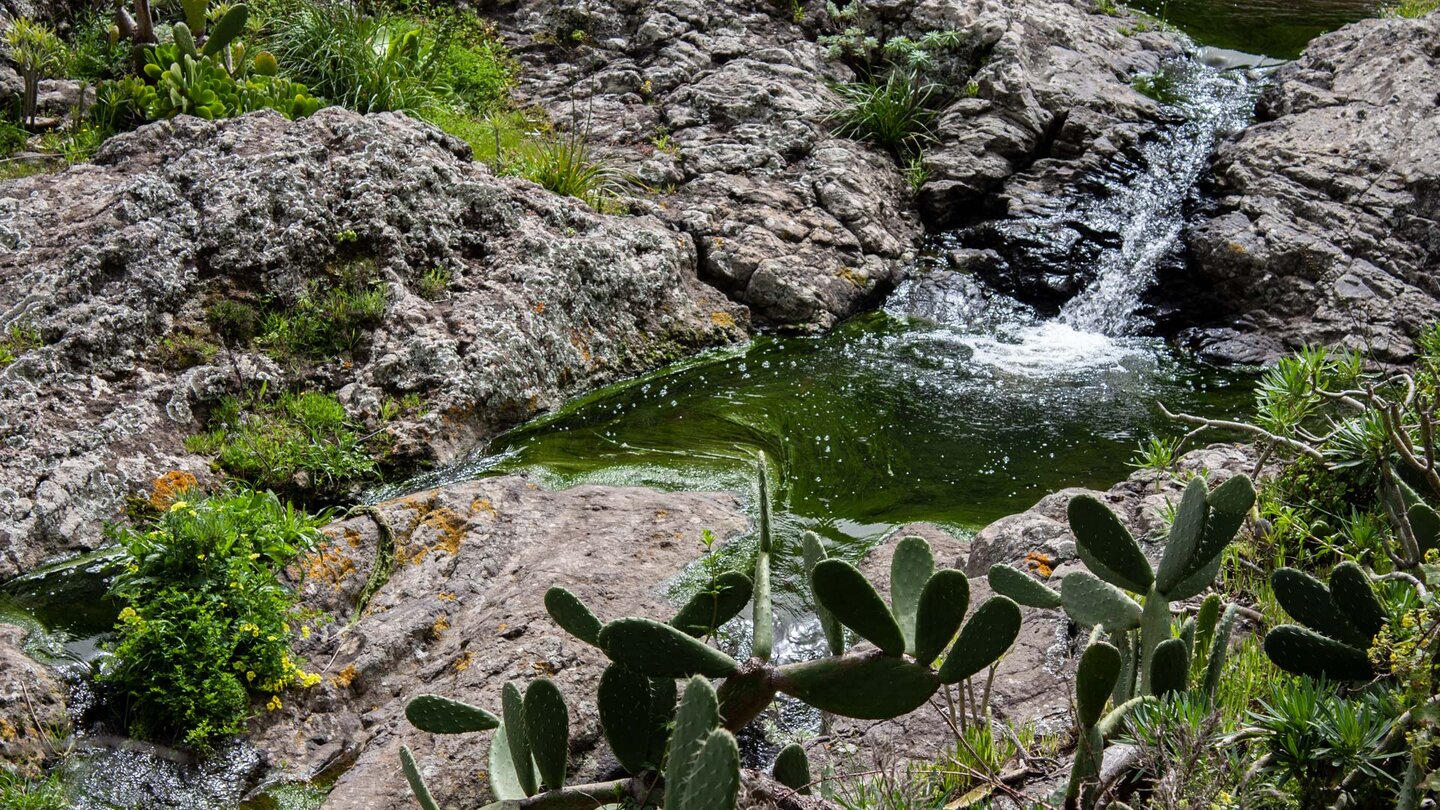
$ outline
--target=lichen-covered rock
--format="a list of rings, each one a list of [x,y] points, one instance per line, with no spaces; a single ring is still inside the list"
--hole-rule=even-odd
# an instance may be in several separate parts
[[[93,164],[0,185],[0,328],[34,329],[40,342],[0,370],[0,577],[22,571],[57,553],[92,546],[126,494],[149,491],[152,479],[174,469],[205,477],[207,460],[187,452],[182,443],[218,396],[294,385],[337,392],[353,417],[385,432],[401,458],[447,460],[474,448],[484,437],[597,384],[655,366],[698,348],[744,337],[745,312],[696,279],[694,243],[651,217],[608,217],[521,180],[494,177],[459,143],[426,125],[396,114],[365,116],[332,107],[299,122],[266,111],[219,123],[183,117],[109,140]],[[206,313],[218,299],[290,304],[345,262],[366,261],[386,293],[386,311],[351,356],[317,359],[301,371],[256,349],[225,350]],[[382,404],[410,393],[421,397],[423,409],[383,422]],[[423,298],[427,274],[439,267],[449,284]]]
[[[655,201],[636,200],[697,241],[701,277],[748,305],[763,323],[801,330],[825,328],[878,299],[900,279],[921,233],[909,190],[894,159],[866,145],[829,136],[827,119],[841,104],[830,84],[854,78],[850,68],[829,57],[810,21],[825,14],[822,3],[811,3],[798,23],[785,3],[757,0],[715,3],[698,0],[600,0],[582,3],[565,0],[523,0],[497,19],[523,61],[519,93],[543,106],[554,118],[582,127],[610,158],[662,194]]]
[[[577,780],[594,781],[612,766],[598,726],[595,691],[606,661],[602,652],[564,633],[546,613],[542,598],[550,585],[563,585],[585,601],[603,621],[628,615],[668,619],[676,608],[665,596],[665,584],[695,559],[704,529],[724,541],[749,527],[737,497],[730,494],[666,494],[644,489],[584,486],[554,493],[518,477],[483,479],[381,503],[378,510],[394,537],[394,570],[357,618],[353,602],[368,582],[381,535],[375,517],[359,515],[328,526],[330,544],[305,561],[304,604],[335,616],[335,624],[322,627],[299,648],[325,680],[303,695],[287,695],[285,709],[262,716],[252,740],[276,770],[271,776],[304,778],[344,770],[325,807],[387,810],[414,806],[398,767],[399,745],[411,746],[436,797],[446,806],[483,805],[488,734],[434,735],[416,730],[403,717],[404,702],[419,692],[435,693],[498,710],[503,683],[551,677],[566,697],[571,719],[571,770]]]
[[[1220,323],[1193,336],[1203,352],[1225,360],[1260,362],[1310,343],[1336,343],[1390,362],[1401,362],[1413,354],[1416,334],[1440,317],[1440,153],[1434,146],[1440,141],[1440,15],[1421,18],[1371,20],[1353,24],[1313,41],[1300,59],[1277,70],[1258,107],[1260,122],[1221,146],[1214,164],[1214,207],[1187,230],[1194,271],[1213,287],[1221,306]]]

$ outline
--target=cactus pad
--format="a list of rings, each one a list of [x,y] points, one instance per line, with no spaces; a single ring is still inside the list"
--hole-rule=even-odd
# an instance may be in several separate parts
[[[500,724],[500,719],[486,710],[459,701],[433,694],[423,694],[411,699],[405,707],[406,718],[417,728],[434,733],[447,734],[475,732],[497,728]]]
[[[1430,507],[1422,503],[1418,503],[1408,508],[1407,517],[1422,555],[1426,550],[1440,548],[1440,514]]]
[[[738,670],[738,664],[727,655],[668,625],[642,618],[624,618],[607,624],[599,635],[600,645],[612,661],[640,671],[651,677],[680,678],[698,674],[714,678],[730,676]]]
[[[755,578],[752,608],[752,635],[751,656],[761,661],[769,661],[773,650],[773,619],[770,577],[770,552],[762,550],[757,553],[754,570]]]
[[[1059,608],[1062,604],[1061,594],[1050,588],[1028,574],[1007,564],[997,563],[989,570],[988,581],[991,588],[995,593],[1006,596],[1021,605],[1045,609]]]
[[[502,712],[504,726],[502,730],[507,743],[505,752],[512,758],[511,771],[524,796],[532,795],[538,792],[539,786],[535,772],[525,725],[523,698],[516,684],[512,682],[506,682],[502,689]],[[493,752],[496,743],[491,743]]]
[[[489,782],[492,795],[498,800],[514,800],[523,799],[536,792],[535,788],[526,789],[520,782],[514,755],[506,729],[502,727],[492,738],[487,757]],[[533,768],[527,752],[525,756],[526,772],[530,774],[530,778],[533,784]]]
[[[1373,671],[1365,651],[1328,638],[1308,629],[1294,625],[1281,625],[1272,629],[1265,635],[1264,648],[1267,655],[1275,665],[1291,673],[1340,681],[1364,681],[1373,677]]]
[[[732,571],[720,575],[716,580],[714,590],[707,589],[695,594],[670,622],[672,626],[694,637],[702,637],[719,628],[739,614],[750,601],[753,590],[752,581],[742,573]],[[600,632],[597,625],[596,636]]]
[[[1094,726],[1101,718],[1107,701],[1111,696],[1122,668],[1121,652],[1115,647],[1105,642],[1096,642],[1087,646],[1082,654],[1078,665],[1075,684],[1077,717],[1081,729]]]
[[[1013,644],[1018,634],[1022,619],[1019,607],[1007,597],[995,595],[981,604],[964,626],[939,671],[940,682],[947,684],[958,683],[995,663]]]
[[[830,654],[834,656],[843,655],[845,647],[843,627],[830,611],[826,609],[816,600],[815,611],[825,636]],[[808,531],[803,534],[803,562],[806,579],[810,580],[815,566],[827,556],[822,543],[815,533]]]
[[[201,51],[202,55],[214,57],[219,55],[243,32],[248,21],[248,7],[243,4],[232,5],[211,31]]]
[[[903,655],[906,645],[900,626],[891,612],[869,581],[853,566],[846,562],[837,560],[823,560],[816,565],[811,577],[815,598],[843,624],[882,650],[885,654],[896,657]]]
[[[563,697],[553,682],[544,677],[531,682],[526,691],[523,704],[525,733],[535,765],[544,786],[551,790],[563,789],[568,766],[569,734],[569,716]]]
[[[1227,606],[1215,628],[1212,642],[1209,647],[1209,655],[1206,665],[1206,673],[1203,687],[1209,703],[1213,704],[1229,649],[1230,637],[1239,612],[1238,606],[1232,604]]]
[[[857,719],[887,719],[904,715],[921,706],[939,688],[939,681],[928,667],[871,652],[785,665],[776,670],[774,680],[777,689],[823,711]]]
[[[600,680],[597,697],[598,711],[603,732],[617,760],[630,774],[638,774],[650,764],[649,755],[653,725],[651,716],[652,700],[650,680],[642,674],[613,663],[605,669]]]
[[[252,60],[252,69],[254,73],[264,76],[276,76],[279,72],[279,67],[278,62],[274,54],[268,51],[262,51],[256,54]]]
[[[544,603],[547,611],[553,620],[568,633],[578,639],[594,646],[599,646],[598,638],[603,625],[592,611],[574,594],[561,586],[554,586],[547,590],[544,597]]]
[[[808,757],[803,747],[795,742],[785,746],[779,753],[772,769],[772,774],[776,781],[802,795],[809,795],[811,778]]]
[[[1212,593],[1203,600],[1194,618],[1195,631],[1194,636],[1194,645],[1192,649],[1192,657],[1198,660],[1200,656],[1207,655],[1211,647],[1216,627],[1221,615],[1222,600],[1219,595]]]
[[[1300,570],[1286,567],[1278,569],[1271,574],[1271,582],[1276,598],[1280,605],[1290,616],[1301,624],[1321,634],[1354,647],[1368,648],[1370,639],[1357,629],[1336,604],[1329,589],[1316,578]]]
[[[891,598],[892,612],[900,627],[906,643],[906,651],[913,654],[915,650],[915,632],[916,616],[922,592],[935,570],[935,561],[931,547],[922,537],[908,536],[901,539],[896,546],[891,563]]]
[[[1075,571],[1065,576],[1061,584],[1062,599],[1066,613],[1079,624],[1093,627],[1102,625],[1110,632],[1130,630],[1140,625],[1142,607],[1117,587],[1083,571]]]
[[[925,585],[920,597],[915,624],[915,644],[913,652],[916,661],[927,666],[933,663],[960,628],[968,608],[969,598],[969,579],[957,569],[942,569],[934,573]]]
[[[666,785],[681,785],[688,774],[692,763],[698,756],[712,730],[716,729],[719,723],[718,703],[715,691],[703,677],[695,676],[688,681],[675,718],[665,770]]]
[[[674,810],[731,810],[735,808],[740,786],[740,756],[736,739],[722,728],[711,731],[679,783],[674,785],[667,780],[666,806]]]
[[[416,762],[410,749],[402,744],[400,751],[400,757],[402,768],[413,793],[423,810],[439,810],[438,805],[431,794],[420,773]]]
[[[1346,561],[1333,568],[1329,577],[1329,589],[1333,602],[1350,624],[1358,630],[1367,641],[1367,645],[1387,622],[1387,617],[1365,572],[1354,562]]]
[[[1173,692],[1181,692],[1186,690],[1189,665],[1189,647],[1182,638],[1171,638],[1159,643],[1152,654],[1149,664],[1150,674],[1150,686],[1153,694],[1160,697]]]
[[[176,23],[171,27],[173,40],[178,49],[180,54],[197,59],[199,55],[190,26],[183,23]]]
[[[1077,543],[1077,552],[1090,571],[1100,578],[1118,587],[1137,592],[1147,591],[1153,580],[1153,573],[1147,559],[1129,531],[1107,506],[1092,496],[1082,495],[1071,499],[1066,513]]]
[[[205,27],[207,23],[207,15],[209,0],[182,0],[181,4],[187,24],[194,32],[201,35],[205,34]]]
[[[1203,565],[1197,553],[1206,528],[1210,510],[1206,485],[1203,478],[1197,476],[1189,482],[1179,504],[1167,538],[1164,554],[1155,575],[1154,588],[1159,594],[1166,594],[1185,579],[1186,574]]]

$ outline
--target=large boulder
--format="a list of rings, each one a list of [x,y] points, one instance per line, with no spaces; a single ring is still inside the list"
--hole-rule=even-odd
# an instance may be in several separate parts
[[[25,651],[27,629],[13,624],[0,623],[0,767],[30,779],[42,774],[42,768],[63,756],[65,742],[71,733],[65,685],[49,667],[30,658]]]
[[[364,116],[333,107],[295,123],[269,111],[217,123],[182,116],[109,140],[93,163],[0,185],[0,328],[34,332],[41,346],[18,345],[19,357],[0,369],[0,578],[30,568],[47,556],[93,546],[124,497],[172,469],[205,478],[208,463],[182,445],[218,396],[297,386],[337,392],[353,418],[387,432],[400,459],[445,461],[469,451],[494,432],[602,382],[647,369],[702,347],[744,337],[745,312],[697,280],[694,242],[651,217],[610,217],[469,161],[468,148],[431,127],[399,114]],[[312,282],[361,261],[386,293],[385,313],[350,357],[323,358],[300,368],[250,348],[226,349],[206,315],[217,301],[294,302]],[[424,405],[388,422],[380,416],[383,402],[417,394]],[[421,296],[437,267],[448,277],[448,287]]]
[[[1221,146],[1214,162],[1213,207],[1186,232],[1196,274],[1213,287],[1221,316],[1213,328],[1199,330],[1194,337],[1203,352],[1227,360],[1262,361],[1310,343],[1334,343],[1365,352],[1383,361],[1401,362],[1413,354],[1418,333],[1440,317],[1440,140],[1440,14],[1418,19],[1376,19],[1353,24],[1313,41],[1300,59],[1277,70],[1258,107],[1259,123]]]

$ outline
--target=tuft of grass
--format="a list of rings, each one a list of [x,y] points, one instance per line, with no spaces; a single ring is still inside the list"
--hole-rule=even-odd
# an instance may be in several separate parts
[[[524,177],[555,193],[580,199],[598,210],[605,210],[622,189],[623,174],[595,155],[589,144],[584,129],[576,129],[567,134],[538,137],[523,145],[515,155],[516,162],[508,171]]]
[[[215,457],[215,463],[222,471],[254,488],[272,490],[298,502],[327,504],[333,502],[359,485],[377,478],[377,467],[340,402],[327,394],[311,392],[284,395],[274,401],[265,401],[263,392],[249,399],[226,397],[212,410],[207,431],[187,438],[185,447],[192,452]]]
[[[376,278],[377,272],[374,260],[360,259],[327,268],[325,277],[312,282],[306,294],[289,306],[268,310],[259,324],[257,342],[281,358],[326,359],[354,353],[383,317],[388,301],[386,287]]]
[[[60,771],[53,771],[41,779],[28,779],[20,774],[5,768],[0,768],[0,807],[4,810],[65,810],[73,806],[65,788]]]
[[[1418,19],[1440,9],[1440,0],[1402,0],[1384,8],[1384,16]]]
[[[904,159],[917,154],[923,144],[934,139],[933,125],[936,115],[933,105],[938,99],[939,91],[936,85],[923,81],[917,72],[906,73],[897,70],[889,73],[883,81],[864,81],[841,84],[836,88],[844,104],[830,116],[838,135],[874,143],[889,150],[898,157]]]
[[[9,326],[0,336],[0,368],[15,361],[19,356],[32,349],[39,348],[42,344],[38,331],[26,324],[15,323]]]
[[[438,266],[427,271],[421,279],[419,290],[421,297],[431,301],[437,300],[443,296],[451,281],[451,273],[443,267]]]

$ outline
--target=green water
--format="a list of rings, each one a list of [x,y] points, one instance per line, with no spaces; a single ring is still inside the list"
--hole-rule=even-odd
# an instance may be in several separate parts
[[[1374,0],[1129,0],[1125,5],[1153,16],[1184,31],[1199,44],[1286,60],[1296,58],[1311,39],[1355,21],[1376,16],[1381,3]]]
[[[760,337],[742,349],[711,353],[662,371],[600,390],[492,442],[487,455],[418,485],[500,473],[526,472],[554,489],[585,483],[650,486],[666,490],[751,490],[755,452],[763,450],[773,462],[778,531],[790,536],[810,528],[840,543],[868,541],[901,524],[924,520],[959,529],[978,529],[996,518],[1025,509],[1052,490],[1070,486],[1107,487],[1127,475],[1137,441],[1156,433],[1178,433],[1154,408],[1157,398],[1174,407],[1238,416],[1249,404],[1251,387],[1246,375],[1198,365],[1151,339],[1110,339],[1051,323],[1017,328],[1001,336],[973,334],[881,312],[854,319],[822,338]]]

